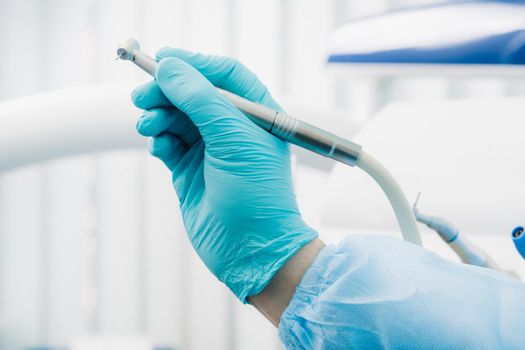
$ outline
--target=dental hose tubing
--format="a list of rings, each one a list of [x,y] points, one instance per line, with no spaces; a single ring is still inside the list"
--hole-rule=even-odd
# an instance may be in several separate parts
[[[355,165],[372,177],[381,188],[387,197],[394,211],[402,234],[404,239],[415,244],[422,245],[421,239],[413,211],[401,188],[397,182],[387,169],[373,157],[365,151],[361,151],[361,156]]]

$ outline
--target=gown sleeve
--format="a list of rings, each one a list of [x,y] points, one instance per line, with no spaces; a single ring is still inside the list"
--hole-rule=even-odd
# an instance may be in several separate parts
[[[337,246],[327,246],[318,255],[303,277],[289,305],[281,317],[279,328],[279,336],[286,349],[525,349],[525,332],[520,328],[525,322],[525,283],[497,271],[449,261],[423,248],[392,237],[351,235],[347,237]]]

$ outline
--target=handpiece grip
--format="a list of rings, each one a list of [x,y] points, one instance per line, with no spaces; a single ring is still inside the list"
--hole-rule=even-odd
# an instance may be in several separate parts
[[[284,140],[311,151],[318,154],[334,159],[351,166],[355,166],[359,160],[362,150],[361,146],[317,127],[308,123],[294,118],[283,113],[279,112],[277,116],[273,127],[270,132]]]
[[[218,89],[233,105],[243,112],[255,123],[274,135],[286,141],[326,157],[332,158],[350,166],[355,166],[359,159],[362,150],[361,146],[303,121],[294,118],[281,111],[275,110],[248,100],[223,89]]]

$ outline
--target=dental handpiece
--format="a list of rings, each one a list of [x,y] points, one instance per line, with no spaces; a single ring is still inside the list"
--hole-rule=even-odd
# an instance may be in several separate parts
[[[329,157],[351,166],[355,166],[359,159],[361,154],[362,147],[359,145],[328,132],[308,123],[294,118],[280,111],[258,104],[225,90],[217,88],[233,105],[246,114],[255,123],[274,135],[286,141],[324,156]],[[129,39],[117,49],[117,58],[131,61],[155,78],[155,71],[157,63],[154,59],[141,51],[139,43],[134,39]]]
[[[342,163],[352,166],[357,166],[372,176],[384,191],[393,208],[402,233],[405,240],[420,245],[421,241],[414,215],[410,206],[400,187],[390,173],[370,155],[363,151],[361,146],[303,121],[294,118],[283,112],[258,104],[225,90],[217,88],[234,106],[246,114],[254,123],[283,140],[309,150],[320,155],[334,159]],[[157,61],[140,50],[140,45],[136,39],[128,39],[117,48],[117,59],[128,60],[132,62],[154,78],[157,65]]]

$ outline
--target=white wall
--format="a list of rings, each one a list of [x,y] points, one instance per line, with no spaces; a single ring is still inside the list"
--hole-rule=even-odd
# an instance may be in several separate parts
[[[274,329],[250,307],[242,306],[205,268],[187,242],[167,170],[142,150],[89,155],[31,166],[2,175],[0,179],[0,348],[8,350],[22,349],[36,345],[67,345],[72,337],[83,334],[146,334],[155,344],[183,349],[278,349],[279,345]],[[150,53],[166,45],[237,56],[267,83],[276,96],[317,107],[339,106],[346,109],[348,120],[363,120],[380,106],[394,99],[424,99],[486,94],[523,93],[523,83],[493,80],[451,82],[440,78],[415,78],[408,80],[377,80],[337,81],[327,75],[324,66],[324,47],[327,36],[337,24],[349,19],[408,4],[427,3],[431,1],[373,0],[74,0],[0,0],[0,52],[4,53],[0,73],[0,100],[47,90],[97,83],[144,82],[144,75],[126,64],[114,61],[116,45],[128,37],[138,37]],[[327,174],[297,170],[299,198],[308,219],[316,223],[316,194],[306,189]],[[138,112],[129,116],[131,124],[136,122]]]

